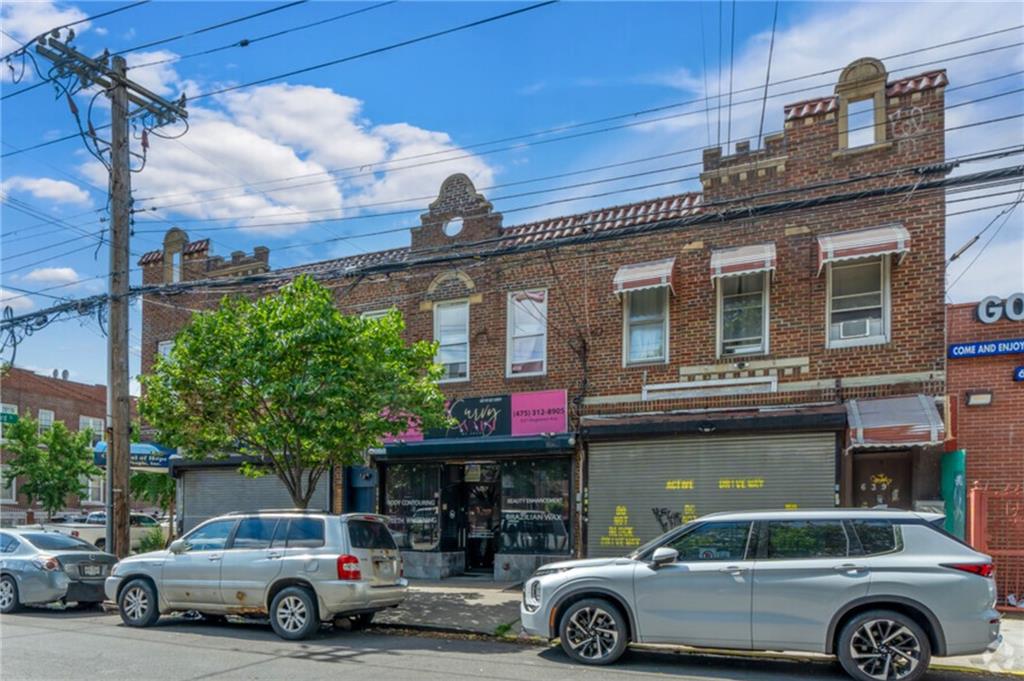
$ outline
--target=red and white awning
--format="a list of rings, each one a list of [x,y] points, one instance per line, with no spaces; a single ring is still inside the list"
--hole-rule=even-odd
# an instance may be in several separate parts
[[[667,287],[672,290],[672,275],[675,261],[674,257],[668,259],[622,266],[618,269],[613,280],[614,293],[619,294],[631,291],[663,287]]]
[[[901,225],[895,224],[869,229],[829,234],[818,237],[819,255],[819,273],[826,263],[853,260],[889,254],[897,254],[901,259],[910,249],[910,233]]]
[[[713,250],[711,257],[711,279],[769,271],[773,271],[776,266],[776,251],[774,243],[766,243],[725,249]]]
[[[853,399],[846,402],[849,431],[850,449],[861,448],[895,448],[943,444],[945,437],[944,423],[938,412],[934,397],[919,395],[872,399]]]

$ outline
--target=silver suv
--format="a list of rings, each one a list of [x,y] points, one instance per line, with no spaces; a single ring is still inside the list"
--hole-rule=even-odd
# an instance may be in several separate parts
[[[405,598],[407,587],[399,551],[382,516],[363,514],[333,515],[321,512],[285,511],[266,511],[225,515],[203,523],[164,550],[128,557],[117,564],[104,584],[107,597],[117,603],[122,620],[129,626],[142,627],[153,625],[160,615],[176,611],[197,611],[214,618],[223,616],[268,617],[275,632],[285,639],[302,639],[312,634],[322,623],[349,617],[355,627],[367,626],[377,611],[398,606]]]
[[[836,655],[847,673],[859,681],[916,680],[926,672],[931,656],[972,654],[995,649],[1000,640],[992,561],[931,523],[936,517],[901,511],[840,509],[823,511],[746,512],[709,515],[675,529],[642,546],[626,557],[569,561],[545,565],[525,583],[520,616],[526,633],[550,639],[558,637],[566,654],[582,664],[609,664],[621,656],[630,642],[686,645],[730,649],[806,651]]]

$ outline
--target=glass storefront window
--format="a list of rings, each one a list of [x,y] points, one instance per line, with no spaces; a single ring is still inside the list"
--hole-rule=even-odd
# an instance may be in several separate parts
[[[571,549],[570,534],[570,493],[571,465],[569,459],[514,460],[501,463],[501,504],[500,553],[547,554],[568,554]]]
[[[439,502],[441,466],[437,464],[396,464],[387,466],[385,478],[385,490],[386,512],[389,518],[388,524],[398,548],[410,550],[433,550],[438,548],[439,538]]]

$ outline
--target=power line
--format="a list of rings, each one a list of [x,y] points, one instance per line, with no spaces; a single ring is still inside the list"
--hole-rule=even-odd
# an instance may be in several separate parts
[[[79,25],[85,22],[89,22],[144,5],[149,3],[151,0],[141,0],[136,2],[70,22],[53,27],[42,33],[25,43],[21,43],[23,48],[41,37],[53,32]],[[0,60],[5,60],[21,50],[16,50],[3,56]]]
[[[777,23],[779,4],[779,0],[775,0],[769,49],[766,70],[766,75],[759,127],[757,145],[757,149],[762,147],[764,121],[768,96],[768,85],[769,85]]]
[[[707,136],[707,147],[711,145],[710,99],[710,94],[708,88],[707,59],[706,40],[705,32],[703,2],[697,3],[699,10],[700,33],[701,39],[701,52],[703,68],[702,72],[704,85],[704,92],[705,112]]]
[[[728,147],[732,140],[731,135],[731,122],[732,110],[733,88],[734,64],[735,36],[736,4],[736,0],[732,0],[731,11],[731,26],[730,49],[730,64],[729,87],[728,117],[727,130],[727,138],[726,147]]]

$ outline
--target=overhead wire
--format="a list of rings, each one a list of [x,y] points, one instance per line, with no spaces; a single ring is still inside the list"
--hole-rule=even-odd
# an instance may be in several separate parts
[[[779,5],[779,0],[775,0],[774,5],[772,24],[767,62],[766,67],[766,75],[758,133],[757,148],[762,148],[764,123],[772,63]]]
[[[734,66],[735,36],[736,6],[736,0],[732,0],[731,9],[731,26],[730,49],[729,95],[728,105],[726,146],[727,150],[732,141],[731,134],[732,112],[733,88]]]

